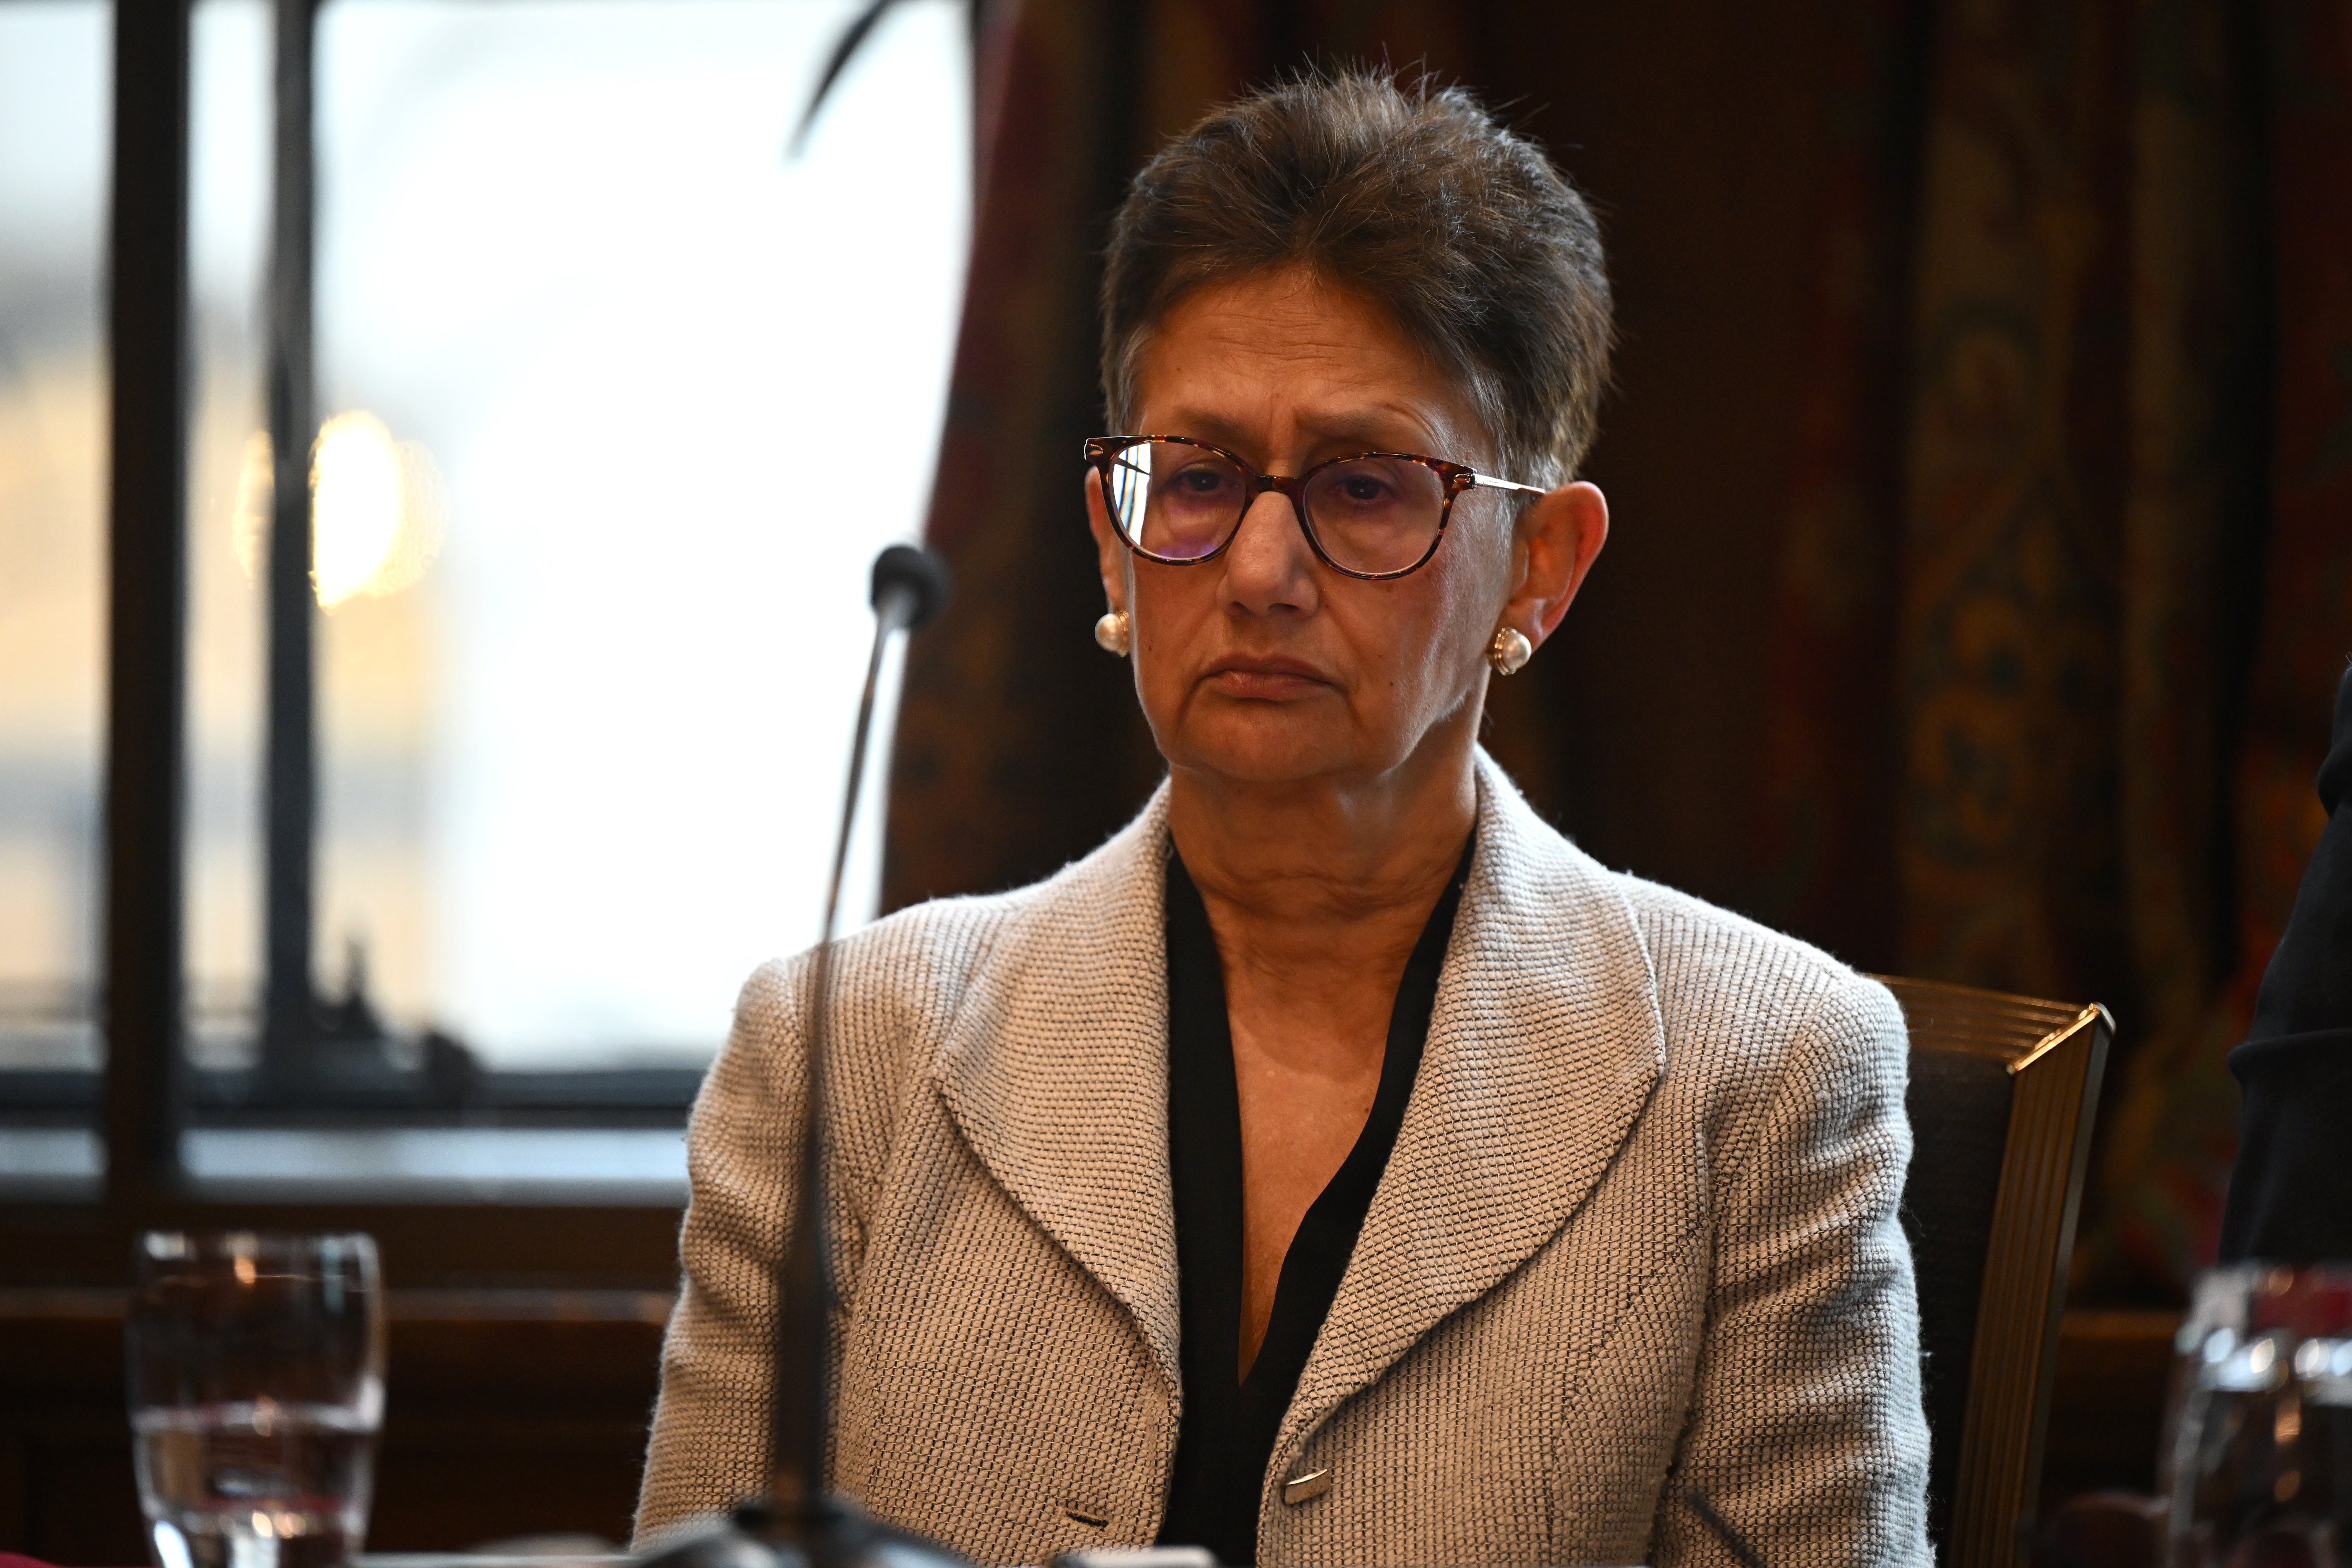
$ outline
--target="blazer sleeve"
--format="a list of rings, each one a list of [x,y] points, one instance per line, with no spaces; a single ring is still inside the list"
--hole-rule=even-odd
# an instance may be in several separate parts
[[[1922,1405],[1916,1282],[1897,1211],[1913,1143],[1905,1108],[1908,1042],[1901,1012],[1885,986],[1850,975],[1824,994],[1788,1050],[1738,1169],[1728,1172],[1716,1216],[1714,1275],[1690,1416],[1658,1520],[1653,1561],[1662,1568],[1736,1561],[1696,1512],[1691,1494],[1697,1492],[1770,1563],[1928,1564],[1926,1515],[1929,1443]]]
[[[705,1079],[690,1120],[688,1149],[692,1194],[681,1233],[684,1285],[663,1341],[661,1385],[635,1520],[636,1544],[716,1514],[764,1489],[778,1317],[777,1272],[793,1204],[807,1082],[800,1056],[792,970],[772,963],[753,974],[740,995],[730,1037]]]

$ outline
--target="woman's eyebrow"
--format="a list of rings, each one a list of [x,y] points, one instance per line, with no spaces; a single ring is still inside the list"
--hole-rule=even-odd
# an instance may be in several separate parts
[[[1402,410],[1384,410],[1371,416],[1350,415],[1320,421],[1302,421],[1304,426],[1317,435],[1318,447],[1346,447],[1351,450],[1398,449],[1418,450],[1436,437],[1426,421]]]
[[[1215,414],[1196,410],[1178,409],[1163,422],[1164,428],[1137,432],[1140,434],[1181,436],[1239,450],[1250,436],[1240,425]]]

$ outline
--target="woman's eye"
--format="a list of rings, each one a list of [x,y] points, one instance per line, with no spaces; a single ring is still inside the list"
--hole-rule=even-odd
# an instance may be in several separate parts
[[[1342,494],[1349,500],[1362,504],[1375,503],[1384,498],[1387,488],[1371,475],[1357,474],[1347,477],[1342,482]]]
[[[1223,477],[1213,470],[1203,468],[1192,468],[1177,475],[1176,483],[1180,489],[1195,495],[1211,495],[1223,487]]]

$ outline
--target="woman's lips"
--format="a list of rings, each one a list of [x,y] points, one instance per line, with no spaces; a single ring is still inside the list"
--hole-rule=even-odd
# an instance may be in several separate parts
[[[1237,657],[1217,661],[1204,678],[1204,682],[1230,698],[1269,700],[1298,696],[1313,689],[1328,687],[1331,683],[1312,666],[1303,661],[1277,657]]]

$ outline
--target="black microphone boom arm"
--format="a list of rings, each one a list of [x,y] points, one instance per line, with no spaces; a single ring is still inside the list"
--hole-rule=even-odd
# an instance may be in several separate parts
[[[869,1563],[898,1568],[946,1568],[963,1561],[942,1547],[874,1521],[853,1503],[825,1489],[832,1297],[826,1184],[822,1136],[831,1005],[832,962],[848,852],[861,798],[880,672],[890,637],[928,624],[944,606],[950,585],[944,562],[928,550],[903,544],[885,548],[874,563],[870,594],[877,623],[852,740],[846,790],[830,868],[820,940],[812,958],[802,1035],[807,1074],[793,1212],[779,1271],[779,1326],[772,1426],[770,1496],[739,1507],[732,1526],[675,1542],[641,1561],[643,1568],[857,1568]]]

